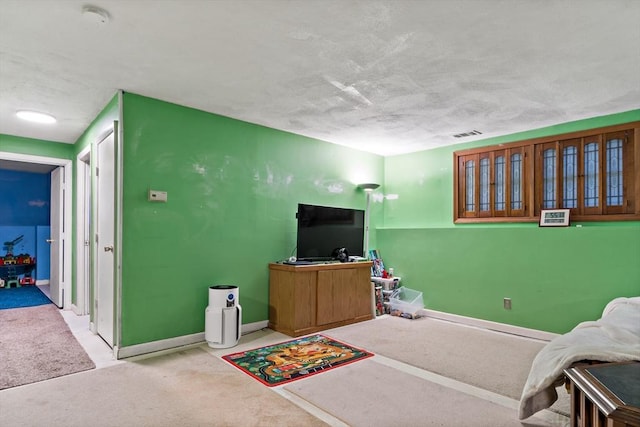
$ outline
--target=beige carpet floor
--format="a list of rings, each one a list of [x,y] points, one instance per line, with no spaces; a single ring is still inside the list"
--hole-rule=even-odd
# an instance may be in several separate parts
[[[524,423],[519,422],[513,409],[422,379],[376,362],[375,358],[354,363],[348,366],[286,385],[284,389],[323,409],[352,427],[428,426],[470,426],[479,427],[548,426],[552,425],[541,419],[531,417]],[[362,398],[367,395],[373,398]]]
[[[195,348],[165,355],[58,378],[44,382],[6,390],[0,393],[0,424],[4,427],[53,426],[78,427],[82,426],[103,427],[250,426],[322,426],[326,424],[256,381],[200,348]]]
[[[223,355],[285,341],[291,338],[267,329],[243,336],[238,346],[228,349],[211,349],[204,345],[171,353],[131,359],[119,365],[84,372],[0,391],[0,413],[3,427],[26,426],[187,426],[348,426],[501,426],[568,426],[568,418],[545,410],[524,422],[517,421],[517,402],[533,358],[544,342],[493,332],[429,318],[411,320],[387,316],[370,321],[324,331],[323,334],[377,354],[373,358],[360,361],[278,387],[268,388],[219,358]]]
[[[365,322],[331,330],[330,336],[373,352],[443,376],[457,380],[516,400],[520,399],[533,359],[544,346],[546,342],[425,317],[411,320],[392,316],[386,316],[371,322]],[[570,398],[564,387],[560,386],[556,389],[559,399],[549,410],[568,416],[570,412]]]
[[[325,334],[331,337],[402,362],[519,400],[533,360],[545,343],[541,341],[537,341],[425,317],[411,320],[387,315],[372,322],[363,322],[350,326],[334,329]]]
[[[95,368],[95,365],[73,335],[59,311],[53,304],[31,307],[0,310],[0,390],[21,385],[45,380]]]

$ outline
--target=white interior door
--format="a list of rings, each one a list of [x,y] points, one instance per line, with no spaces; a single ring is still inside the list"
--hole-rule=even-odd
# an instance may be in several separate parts
[[[50,298],[54,304],[61,308],[63,307],[63,285],[64,279],[62,275],[64,271],[63,265],[64,259],[64,243],[62,219],[64,216],[64,190],[63,186],[64,180],[64,168],[58,167],[51,172],[50,234],[50,238],[47,240],[50,245]]]
[[[95,238],[96,282],[95,304],[96,314],[96,331],[112,348],[114,344],[115,280],[115,258],[114,253],[115,231],[115,139],[113,132],[97,144],[97,192],[96,197],[97,211],[96,234]]]

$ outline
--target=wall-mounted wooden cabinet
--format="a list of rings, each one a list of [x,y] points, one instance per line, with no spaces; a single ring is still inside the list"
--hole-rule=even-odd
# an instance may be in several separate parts
[[[359,263],[337,263],[304,265],[270,264],[269,315],[269,328],[295,337],[374,318],[372,310],[372,289],[370,279],[371,262],[361,262]]]

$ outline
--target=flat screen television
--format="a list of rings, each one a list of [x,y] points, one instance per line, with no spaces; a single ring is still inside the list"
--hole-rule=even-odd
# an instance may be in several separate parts
[[[363,256],[364,228],[364,210],[303,204],[298,204],[297,221],[297,259],[311,261],[318,260],[328,260],[333,258],[336,249],[345,248],[350,256]]]

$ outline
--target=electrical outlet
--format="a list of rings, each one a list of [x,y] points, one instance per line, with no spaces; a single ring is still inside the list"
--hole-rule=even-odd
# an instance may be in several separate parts
[[[504,309],[511,310],[512,306],[512,303],[511,298],[504,298],[503,302],[504,308]]]

